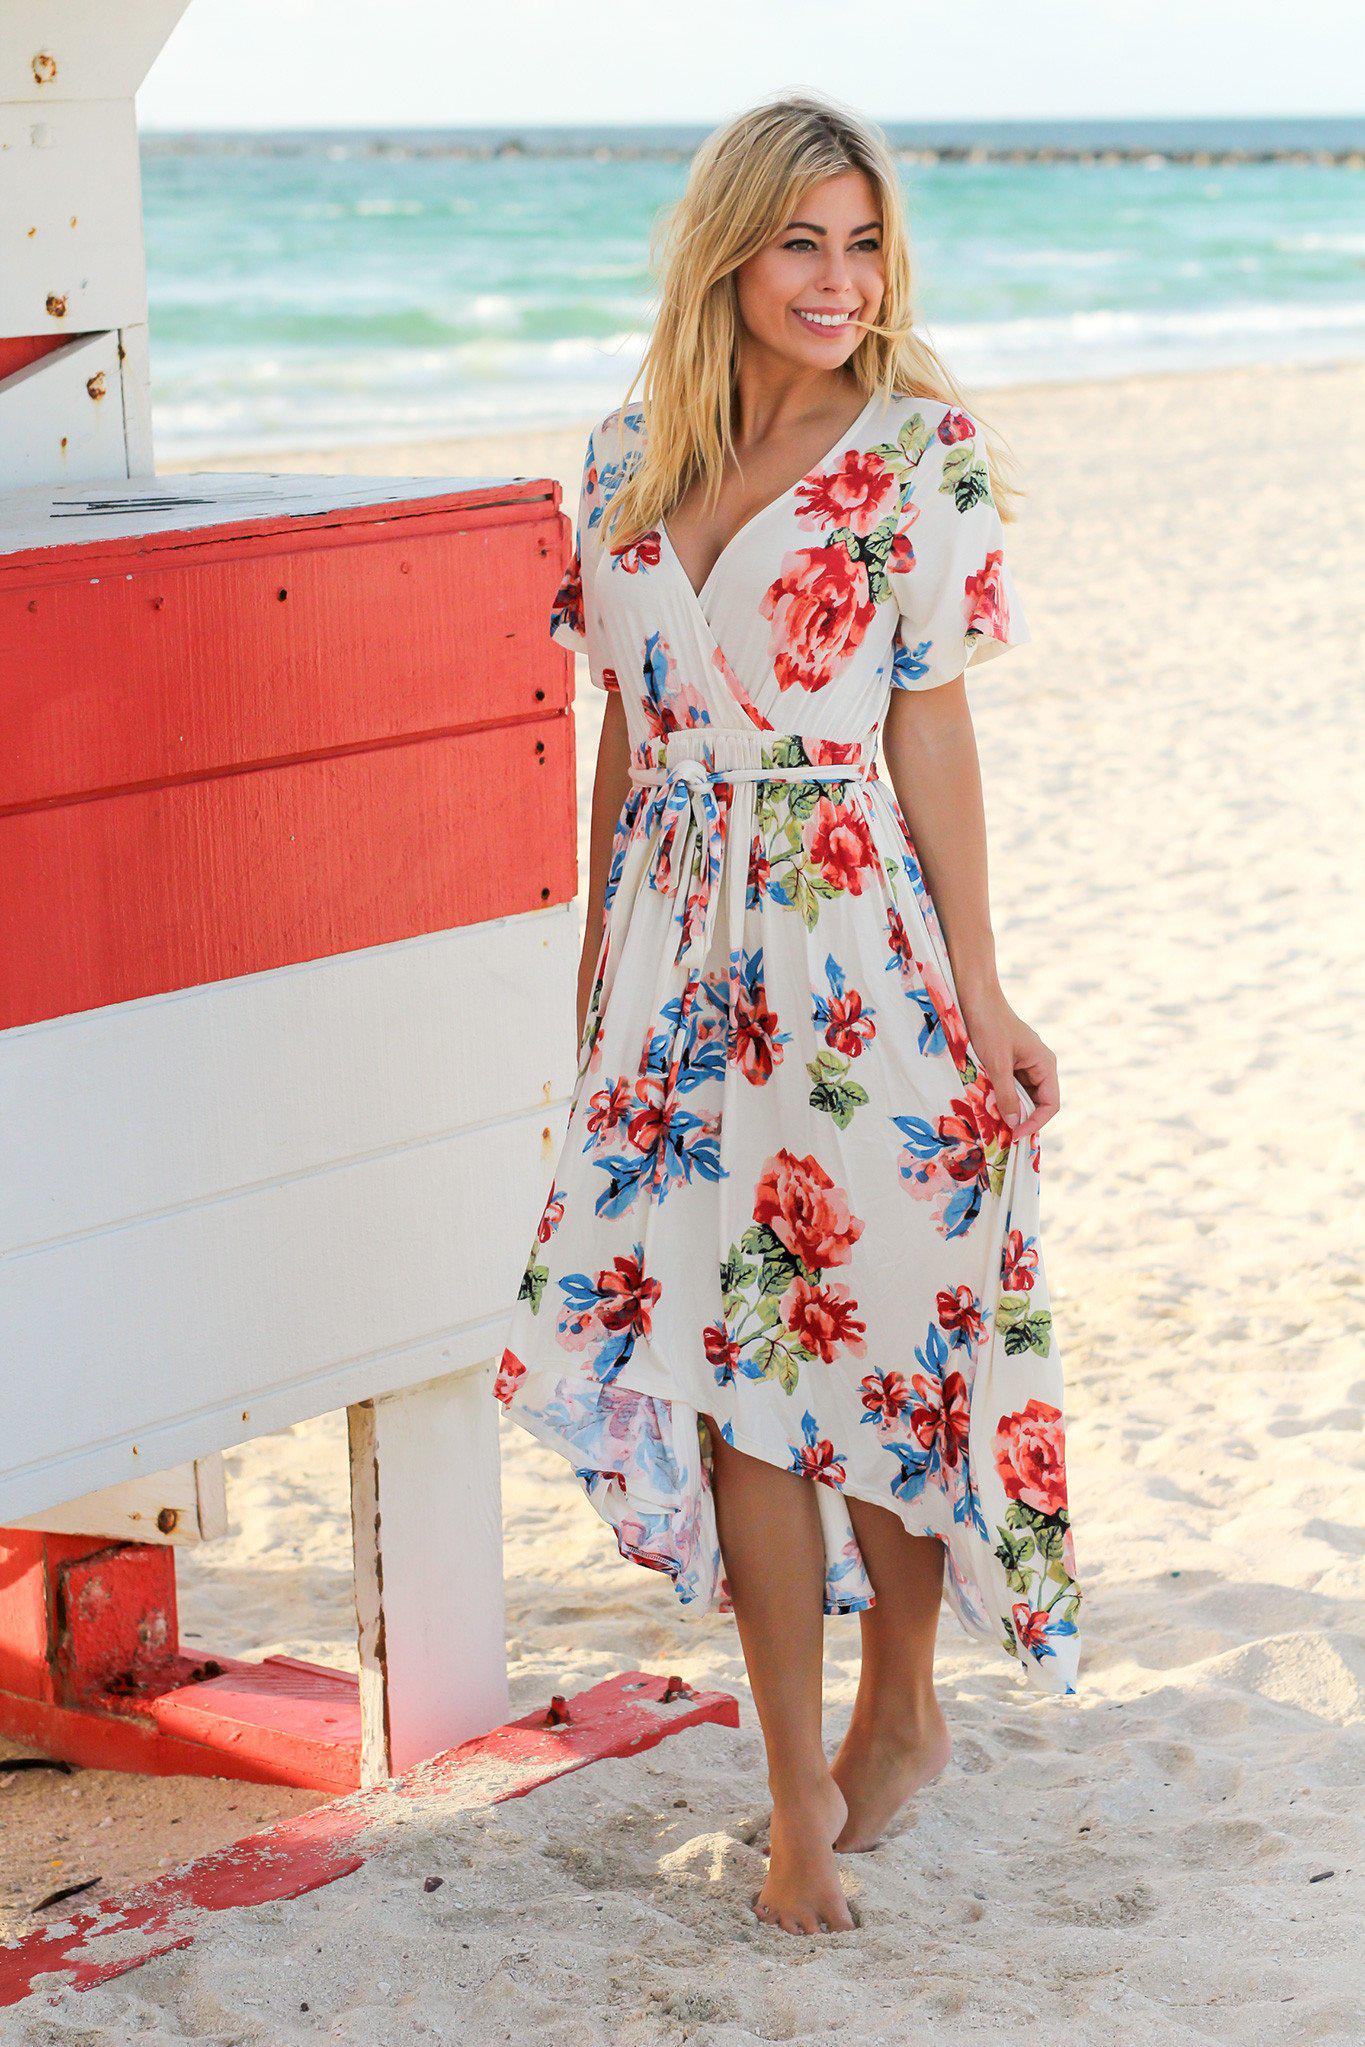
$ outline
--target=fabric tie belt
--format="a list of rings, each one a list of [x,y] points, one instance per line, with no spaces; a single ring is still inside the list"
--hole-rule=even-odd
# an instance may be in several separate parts
[[[698,1034],[692,1018],[715,927],[725,846],[733,812],[723,793],[738,783],[865,784],[875,777],[875,766],[865,763],[861,744],[842,749],[858,757],[844,762],[771,759],[772,750],[804,752],[780,734],[761,733],[763,758],[716,765],[714,738],[700,740],[701,752],[667,759],[671,742],[660,749],[666,758],[656,764],[633,760],[629,774],[633,786],[654,791],[635,827],[655,839],[647,886],[672,892],[672,919],[680,932],[672,960],[665,951],[639,1070],[638,1092],[656,1103],[660,1126],[648,1181],[651,1210],[677,1177],[688,1177],[685,1148],[695,1122],[683,1100],[702,1072],[682,1073],[684,1057]],[[742,965],[742,946],[733,942],[723,965],[726,1044],[720,1047],[722,1094],[721,1128],[714,1133],[723,1146],[724,1098],[730,1079],[729,1037]],[[740,934],[749,878],[748,846],[736,856],[723,892],[730,901],[729,929]],[[695,745],[699,740],[690,732],[678,736]],[[650,1219],[647,1213],[643,1229],[647,1246]],[[708,1017],[708,1029],[721,1019]]]
[[[653,768],[632,765],[629,778],[634,786],[656,788],[662,793],[651,800],[643,823],[647,832],[659,828],[660,840],[656,856],[671,864],[680,825],[684,831],[676,872],[674,921],[680,926],[675,964],[694,953],[698,975],[707,955],[714,926],[716,888],[727,831],[716,787],[745,782],[837,783],[866,782],[875,770],[858,762],[835,764],[794,763],[714,765],[710,760],[692,755]],[[688,818],[695,826],[695,852],[691,863],[686,858],[686,825]]]

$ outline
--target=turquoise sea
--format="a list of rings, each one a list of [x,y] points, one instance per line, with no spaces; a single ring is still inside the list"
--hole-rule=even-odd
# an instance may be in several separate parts
[[[153,389],[158,455],[170,460],[575,421],[616,401],[634,372],[650,314],[649,229],[656,210],[679,191],[697,130],[145,135],[143,173],[151,305]],[[902,158],[929,332],[969,386],[1236,362],[1326,359],[1365,355],[1365,121],[998,124],[890,128]]]

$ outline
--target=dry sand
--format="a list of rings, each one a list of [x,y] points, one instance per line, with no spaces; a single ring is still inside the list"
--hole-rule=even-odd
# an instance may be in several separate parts
[[[682,1622],[663,1581],[622,1562],[567,1471],[516,1430],[506,1436],[507,1560],[515,1711],[636,1664],[739,1690],[742,1730],[705,1728],[483,1813],[410,1807],[382,1815],[385,1848],[360,1873],[309,1898],[213,1921],[196,1945],[94,1992],[33,1998],[0,2028],[13,2043],[551,2043],[720,2047],[772,2040],[1122,2047],[1230,2041],[1252,2047],[1358,2040],[1361,1770],[1359,1209],[1361,933],[1350,890],[1361,757],[1365,492],[1365,366],[1229,371],[997,393],[982,408],[1011,434],[1032,486],[1012,547],[1035,638],[971,686],[988,792],[996,920],[1006,989],[1059,1053],[1065,1109],[1043,1135],[1045,1244],[1068,1377],[1073,1504],[1087,1604],[1081,1688],[1074,1700],[1035,1699],[946,1616],[939,1669],[957,1755],[890,1843],[846,1865],[860,1930],[804,1944],[755,1925],[746,1906],[762,1875],[763,1759],[731,1621]],[[182,1565],[184,1627],[207,1647],[352,1659],[343,1426],[331,1416],[228,1458],[233,1535]],[[6,1837],[0,1892],[14,1929],[43,1890],[98,1871],[102,1895],[312,1797],[181,1780],[152,1785],[95,1774],[0,1782]],[[296,467],[577,475],[582,434],[300,460]],[[857,1622],[839,1619],[828,1633],[828,1731],[839,1732],[856,1683]],[[601,705],[585,687],[579,724],[585,807]]]

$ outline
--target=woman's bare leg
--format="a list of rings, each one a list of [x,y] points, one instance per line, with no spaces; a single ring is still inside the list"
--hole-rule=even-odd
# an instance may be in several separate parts
[[[951,1738],[933,1686],[933,1661],[944,1566],[943,1546],[937,1538],[911,1537],[895,1512],[849,1498],[850,1515],[875,1595],[875,1604],[861,1614],[862,1670],[852,1718],[831,1770],[847,1802],[848,1815],[835,1846],[846,1853],[873,1848],[908,1798],[943,1769],[951,1753]]]
[[[833,1844],[847,1816],[844,1800],[830,1772],[822,1741],[823,1617],[824,1549],[813,1482],[731,1448],[709,1421],[719,1538],[749,1679],[764,1738],[773,1805],[769,1872],[754,1908],[757,1916],[794,1933],[850,1929],[854,1923],[840,1883]]]

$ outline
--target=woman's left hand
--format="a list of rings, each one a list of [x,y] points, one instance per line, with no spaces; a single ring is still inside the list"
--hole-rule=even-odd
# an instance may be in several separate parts
[[[1015,1013],[1001,990],[997,987],[974,997],[959,994],[960,1007],[971,1043],[992,1084],[1003,1116],[1011,1128],[1011,1142],[1030,1138],[1060,1110],[1060,1096],[1056,1057],[1038,1034]],[[1027,1112],[1015,1080],[1023,1082],[1033,1106]]]

